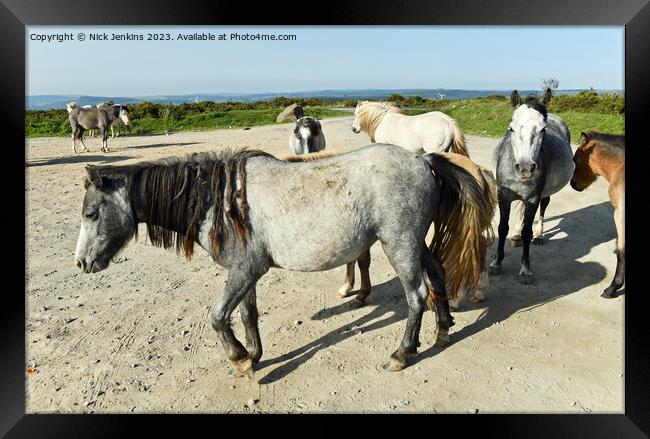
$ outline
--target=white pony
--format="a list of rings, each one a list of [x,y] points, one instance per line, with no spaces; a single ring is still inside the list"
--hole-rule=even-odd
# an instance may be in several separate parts
[[[352,130],[356,133],[366,130],[373,143],[385,143],[397,145],[416,154],[422,154],[434,152],[452,152],[468,156],[463,135],[455,120],[442,112],[434,111],[412,116],[405,115],[396,104],[388,102],[359,101],[355,110],[355,118],[352,124]]]

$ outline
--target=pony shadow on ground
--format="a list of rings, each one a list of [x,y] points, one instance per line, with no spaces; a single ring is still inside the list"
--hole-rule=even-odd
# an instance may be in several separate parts
[[[359,330],[366,332],[383,328],[397,322],[403,321],[407,317],[408,311],[402,287],[398,278],[394,277],[390,281],[377,285],[373,285],[371,295],[367,300],[367,304],[362,310],[370,309],[370,311],[359,318],[325,334],[316,340],[292,351],[274,358],[260,361],[255,369],[260,370],[277,363],[289,361],[272,371],[266,376],[259,380],[259,384],[269,384],[281,379],[296,369],[311,358],[322,349],[326,349],[346,339],[357,335]],[[351,299],[347,299],[334,307],[323,309],[312,316],[312,320],[322,320],[352,310]],[[384,318],[375,322],[371,321],[382,318]]]
[[[96,162],[99,164],[105,164],[135,158],[128,156],[94,155],[78,154],[78,155],[47,159],[29,161],[25,163],[25,167],[48,166],[52,165],[69,164],[79,163]]]
[[[180,143],[176,142],[178,143],[166,143],[148,144],[132,146],[121,148],[122,149],[139,149],[156,148],[165,147],[178,146],[182,147],[183,146],[194,145],[203,143],[205,142],[186,142]]]
[[[498,322],[506,320],[515,313],[546,304],[600,282],[607,274],[606,268],[599,263],[592,261],[581,262],[577,260],[589,253],[592,248],[616,237],[611,208],[608,201],[550,218],[545,221],[561,218],[560,223],[545,233],[545,245],[531,247],[531,265],[535,278],[535,285],[521,285],[517,280],[522,249],[507,246],[502,275],[490,277],[490,287],[485,301],[478,304],[463,302],[461,310],[484,309],[477,321],[451,334],[451,343],[458,343]],[[259,380],[259,384],[270,384],[283,378],[311,358],[317,353],[361,332],[367,332],[383,328],[397,322],[405,323],[408,311],[400,280],[396,277],[385,283],[373,286],[367,309],[368,313],[340,327],[301,347],[274,358],[261,361],[256,367],[258,371],[275,364],[285,362]],[[350,302],[346,301],[333,307],[321,310],[311,318],[317,320],[322,320],[351,310]],[[409,367],[440,353],[444,348],[422,345],[417,355],[409,358]],[[547,240],[561,230],[568,235],[561,239]],[[607,300],[600,297],[599,293],[594,295],[593,300]],[[494,244],[488,254],[490,258],[495,250]],[[422,331],[433,331],[433,328],[423,328]],[[616,262],[612,255],[612,265]]]

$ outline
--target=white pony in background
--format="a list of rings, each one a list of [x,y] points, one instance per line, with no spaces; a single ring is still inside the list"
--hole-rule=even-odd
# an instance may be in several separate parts
[[[359,101],[355,110],[355,118],[352,124],[352,130],[356,133],[363,131],[367,132],[373,143],[384,143],[397,145],[416,154],[422,154],[434,152],[452,152],[467,156],[469,155],[465,146],[464,136],[455,120],[442,112],[434,111],[412,116],[405,115],[395,103],[387,102]]]

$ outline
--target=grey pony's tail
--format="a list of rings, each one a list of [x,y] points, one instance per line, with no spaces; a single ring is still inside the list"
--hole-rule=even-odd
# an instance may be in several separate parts
[[[483,256],[483,235],[485,218],[493,214],[491,199],[486,192],[486,185],[481,185],[472,174],[440,154],[430,153],[421,157],[427,163],[436,178],[440,181],[441,191],[440,203],[434,215],[434,234],[429,250],[434,258],[442,265],[447,286],[453,299],[460,288],[475,288],[482,268]],[[435,301],[435,295],[430,291],[428,302],[431,306]]]

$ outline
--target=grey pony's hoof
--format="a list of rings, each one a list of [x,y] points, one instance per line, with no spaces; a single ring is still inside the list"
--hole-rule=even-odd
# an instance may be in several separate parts
[[[514,247],[518,247],[522,245],[522,240],[521,236],[517,235],[516,235],[509,238],[511,246]]]
[[[237,370],[233,368],[230,368],[227,375],[233,378],[243,378],[245,375],[241,373]]]
[[[533,246],[534,245],[543,245],[544,243],[544,238],[542,237],[535,237],[537,238],[533,238],[531,242]]]
[[[241,360],[233,361],[233,364],[238,373],[240,373],[242,377],[245,376],[250,380],[254,380],[255,374],[253,367],[253,360],[249,358],[245,358]]]
[[[518,277],[519,283],[526,285],[532,285],[533,283],[533,275],[531,274],[519,274]]]
[[[387,363],[383,364],[382,368],[387,371],[394,372],[400,371],[404,369],[406,367],[406,363],[402,362],[399,361],[391,357]]]
[[[489,276],[490,275],[494,276],[501,275],[502,273],[502,267],[500,266],[494,266],[490,265],[488,269]]]

